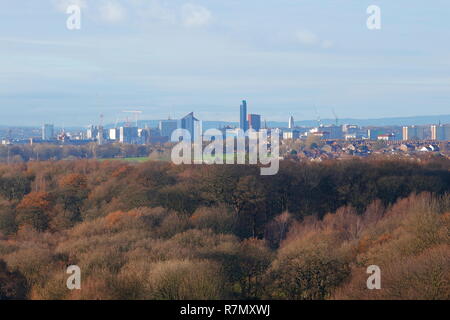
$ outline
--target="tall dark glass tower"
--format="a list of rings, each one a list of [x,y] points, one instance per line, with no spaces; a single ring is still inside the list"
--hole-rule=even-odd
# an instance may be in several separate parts
[[[192,112],[190,113],[181,119],[181,128],[186,130],[190,133],[191,137],[191,141],[194,142],[196,137],[196,133],[195,129],[196,121],[198,124],[199,120],[198,119],[194,117],[194,113]]]
[[[241,129],[246,132],[248,130],[247,113],[247,104],[246,100],[243,100],[241,105],[240,106],[240,129]]]
[[[258,132],[261,128],[261,116],[256,114],[249,114],[248,117],[248,124],[249,128],[250,128]]]

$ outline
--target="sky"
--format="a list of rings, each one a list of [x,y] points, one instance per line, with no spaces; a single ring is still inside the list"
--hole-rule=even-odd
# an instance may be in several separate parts
[[[240,100],[247,99],[249,112],[259,114],[268,121],[287,121],[290,115],[299,120],[333,117],[333,111],[339,118],[372,118],[450,114],[450,2],[446,0],[421,1],[413,0],[135,0],[0,0],[0,125],[31,126],[53,123],[58,126],[82,126],[98,123],[102,114],[106,123],[121,121],[131,115],[121,112],[125,110],[142,110],[142,119],[180,118],[192,110],[200,120],[238,121]],[[81,30],[68,30],[67,7],[74,4],[81,8]],[[381,10],[381,30],[368,30],[366,22],[369,17],[366,8],[376,4]]]

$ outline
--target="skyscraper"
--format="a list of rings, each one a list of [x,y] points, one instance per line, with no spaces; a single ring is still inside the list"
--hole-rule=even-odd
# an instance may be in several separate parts
[[[194,143],[196,132],[199,130],[196,130],[199,124],[199,120],[194,117],[194,113],[192,112],[190,113],[181,119],[181,128],[187,130],[190,134],[192,143],[193,141]]]
[[[50,140],[54,139],[54,125],[52,124],[44,124],[42,128],[42,140]]]
[[[121,143],[128,144],[136,144],[138,140],[138,128],[136,127],[120,127],[119,130],[119,139]]]
[[[382,128],[378,128],[374,127],[367,130],[367,134],[370,140],[378,140],[378,136],[381,135],[386,134],[386,130]]]
[[[97,138],[98,130],[98,128],[92,125],[90,125],[87,130],[86,133],[87,140],[88,139],[93,140]]]
[[[240,106],[240,129],[244,130],[242,131],[246,131],[248,130],[247,113],[247,104],[246,100],[243,100],[241,105]]]
[[[450,138],[450,126],[436,125],[432,125],[431,128],[431,139],[433,140],[442,141],[449,140]]]
[[[288,126],[289,129],[293,129],[295,125],[294,123],[294,119],[293,116],[290,116]]]
[[[177,120],[164,120],[159,122],[159,127],[160,133],[162,137],[168,137],[170,140],[170,138],[172,134],[177,128]]]
[[[107,138],[106,132],[103,127],[104,126],[98,126],[97,139],[97,143],[101,145],[102,144],[103,144],[105,139]]]
[[[261,116],[256,114],[249,114],[248,117],[248,127],[253,130],[258,131],[261,129]]]
[[[411,126],[404,126],[402,130],[403,141],[404,140],[423,140],[424,138],[424,129],[423,127]]]
[[[343,139],[343,133],[342,126],[331,125],[329,126],[324,126],[322,129],[322,131],[327,132],[330,134],[326,137],[329,139]]]
[[[119,140],[120,134],[120,130],[117,128],[111,128],[113,129],[109,129],[109,140],[111,140],[115,141]]]

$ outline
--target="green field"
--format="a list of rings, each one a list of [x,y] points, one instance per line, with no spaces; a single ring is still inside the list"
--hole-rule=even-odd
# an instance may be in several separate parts
[[[129,158],[113,158],[99,159],[99,161],[119,161],[126,162],[141,163],[149,161],[151,161],[152,160],[148,157],[131,157]]]

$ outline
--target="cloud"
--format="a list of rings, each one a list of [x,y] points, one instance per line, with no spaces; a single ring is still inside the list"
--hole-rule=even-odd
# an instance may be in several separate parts
[[[72,5],[76,5],[83,9],[87,8],[87,0],[53,0],[53,3],[56,9],[57,10],[66,13],[68,7]]]
[[[181,11],[182,22],[185,26],[190,27],[196,27],[208,25],[212,19],[212,14],[207,8],[189,3],[182,6]]]
[[[111,23],[116,23],[124,20],[126,16],[126,9],[121,5],[117,2],[113,1],[103,1],[99,8],[100,16],[101,19],[106,22]]]
[[[332,47],[334,44],[332,41],[328,40],[323,40],[319,38],[316,34],[310,31],[306,30],[298,30],[295,34],[295,38],[297,42],[305,46],[314,47],[320,46],[320,47],[324,49],[328,49]]]
[[[93,1],[89,2],[90,6],[88,6],[88,1],[86,0],[52,0],[54,6],[58,11],[66,13],[68,7],[72,5],[77,5],[83,10],[92,11],[90,17],[94,19],[109,23],[116,23],[124,20],[126,16],[126,10],[118,1],[112,0]]]
[[[332,41],[328,40],[324,40],[323,42],[322,40],[321,47],[325,49],[329,49],[329,48],[333,47],[334,43]]]
[[[313,33],[307,30],[300,30],[296,32],[296,38],[299,43],[310,46],[315,45],[319,42],[319,39],[316,34]]]
[[[67,8],[71,5],[78,5],[81,9],[86,10],[87,16],[91,19],[97,20],[108,23],[117,23],[123,21],[128,17],[134,16],[144,21],[160,23],[164,25],[175,25],[187,27],[201,27],[209,25],[213,18],[211,11],[207,8],[203,6],[191,3],[187,3],[179,5],[159,0],[98,0],[94,1],[82,0],[52,0],[53,5],[58,11],[66,13]]]
[[[177,13],[175,9],[169,6],[169,5],[158,0],[131,0],[130,2],[133,9],[140,18],[147,21],[158,22],[169,25],[177,24]]]

